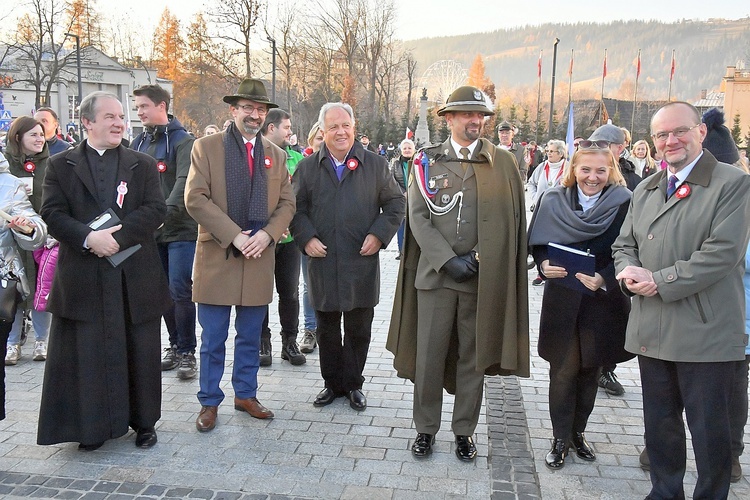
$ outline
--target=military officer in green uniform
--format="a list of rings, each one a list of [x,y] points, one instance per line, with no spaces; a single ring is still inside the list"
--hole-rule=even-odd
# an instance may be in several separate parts
[[[475,87],[463,86],[454,91],[437,114],[445,117],[451,135],[444,143],[427,147],[415,156],[408,189],[406,235],[387,347],[395,355],[394,364],[400,376],[414,380],[414,401],[413,416],[418,433],[411,450],[415,458],[429,455],[440,426],[443,388],[455,394],[452,424],[458,459],[472,461],[477,453],[473,437],[481,409],[484,375],[503,374],[529,375],[529,361],[526,228],[523,183],[512,154],[479,137],[485,117],[495,113],[486,105],[484,94]]]

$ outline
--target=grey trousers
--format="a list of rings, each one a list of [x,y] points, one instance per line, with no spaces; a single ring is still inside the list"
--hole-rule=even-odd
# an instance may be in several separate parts
[[[458,361],[456,377],[456,392],[452,420],[452,431],[457,435],[472,435],[477,425],[483,396],[484,372],[476,372],[476,324],[477,294],[443,289],[417,290],[418,312],[416,372],[415,379],[413,416],[418,433],[436,434],[440,428],[445,368],[445,362],[451,343],[451,336],[456,325],[458,337]]]

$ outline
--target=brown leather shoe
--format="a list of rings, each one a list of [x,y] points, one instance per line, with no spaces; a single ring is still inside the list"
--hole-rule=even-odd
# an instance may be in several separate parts
[[[202,406],[198,417],[196,421],[196,427],[198,431],[203,432],[207,432],[212,430],[216,427],[217,414],[218,406]]]
[[[255,398],[240,399],[235,396],[234,403],[235,409],[249,413],[253,417],[259,419],[266,419],[273,418],[274,416],[273,412],[265,407]]]

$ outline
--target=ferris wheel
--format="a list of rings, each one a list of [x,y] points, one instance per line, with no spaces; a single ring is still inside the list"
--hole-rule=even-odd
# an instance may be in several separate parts
[[[422,76],[420,83],[421,87],[427,89],[430,96],[430,100],[434,100],[438,104],[443,104],[451,92],[458,87],[465,84],[468,76],[468,71],[459,63],[453,60],[441,60],[435,62],[429,66]]]

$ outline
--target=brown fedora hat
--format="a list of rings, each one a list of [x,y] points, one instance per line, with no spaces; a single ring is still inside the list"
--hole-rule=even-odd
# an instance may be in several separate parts
[[[240,84],[236,94],[224,96],[223,101],[233,106],[240,99],[246,99],[265,104],[270,108],[276,108],[279,106],[269,100],[265,86],[260,79],[246,78]]]

